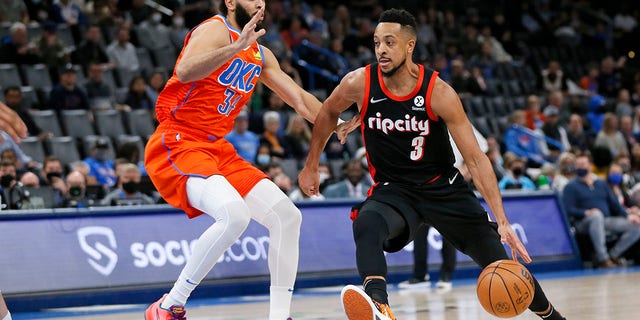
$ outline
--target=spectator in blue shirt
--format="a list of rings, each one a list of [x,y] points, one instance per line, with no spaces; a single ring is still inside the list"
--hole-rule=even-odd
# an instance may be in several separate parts
[[[520,110],[517,110],[512,113],[510,121],[511,125],[506,131],[504,140],[506,147],[506,151],[510,151],[516,154],[518,157],[527,159],[527,165],[531,167],[539,167],[546,162],[545,155],[538,145],[540,143],[539,138],[543,138],[542,134],[538,133],[526,128],[526,116],[524,111]]]
[[[114,169],[114,161],[108,158],[108,142],[102,138],[97,140],[90,152],[91,156],[87,157],[83,161],[88,164],[90,169],[89,174],[89,178],[95,178],[98,184],[102,186],[106,189],[112,188],[116,182],[116,175]]]
[[[592,174],[592,165],[589,157],[584,155],[576,158],[575,166],[576,170],[576,177],[567,184],[562,194],[562,199],[565,209],[578,233],[586,234],[590,236],[595,252],[599,267],[606,268],[624,265],[623,254],[640,239],[640,216],[633,214],[628,214],[626,210],[619,202],[611,189],[604,180],[598,179]],[[612,249],[607,252],[606,240],[606,233],[620,235]]]
[[[525,190],[537,190],[535,183],[529,178],[525,174],[525,162],[517,157],[509,163],[505,165],[507,172],[500,180],[498,185],[500,190],[512,189]]]
[[[233,130],[224,138],[231,143],[242,158],[249,162],[253,162],[256,157],[257,151],[260,144],[259,137],[255,133],[248,130],[249,124],[249,119],[247,111],[241,111],[235,121]]]

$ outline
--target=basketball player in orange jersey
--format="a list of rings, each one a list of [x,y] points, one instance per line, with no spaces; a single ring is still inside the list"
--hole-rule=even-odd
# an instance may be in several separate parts
[[[396,319],[389,307],[386,286],[387,267],[384,251],[397,252],[413,239],[416,229],[423,223],[431,225],[460,251],[468,255],[483,268],[492,262],[509,258],[501,242],[505,242],[527,263],[531,261],[526,249],[511,227],[505,214],[497,182],[488,158],[481,150],[456,92],[438,77],[438,73],[413,62],[412,55],[416,42],[416,23],[414,17],[405,10],[392,9],[382,12],[373,38],[377,63],[355,70],[346,75],[324,103],[314,125],[310,151],[305,166],[299,176],[299,187],[309,195],[319,194],[318,160],[339,114],[354,103],[358,105],[370,172],[375,182],[366,200],[352,212],[357,267],[363,283],[364,291],[353,285],[346,286],[342,292],[343,305],[349,319]],[[489,221],[488,216],[477,198],[454,166],[454,158],[447,129],[459,149],[475,184],[496,217],[497,223]],[[544,319],[564,319],[551,305],[535,278],[535,294],[529,309]]]
[[[160,124],[146,146],[145,165],[149,176],[160,193],[168,203],[185,211],[190,219],[206,213],[215,219],[215,223],[203,233],[196,243],[193,252],[170,292],[148,308],[145,314],[147,320],[186,319],[184,306],[191,293],[212,268],[221,256],[242,234],[252,218],[269,229],[268,264],[271,278],[269,320],[288,320],[298,261],[298,245],[301,215],[290,199],[261,171],[239,156],[232,145],[223,138],[232,129],[234,120],[250,97],[259,79],[306,119],[313,122],[321,106],[318,100],[300,87],[282,71],[273,53],[255,41],[266,32],[256,26],[265,13],[265,0],[224,0],[220,6],[221,13],[201,23],[187,35],[173,74],[158,98],[156,106],[157,118]],[[358,126],[358,118],[340,125],[338,135],[342,140],[346,134]]]
[[[20,138],[27,138],[27,128],[25,124],[21,119],[16,112],[4,104],[5,103],[0,102],[0,130],[4,131],[12,137],[15,142],[20,142]],[[1,292],[0,293],[0,320],[12,320],[11,314],[8,309],[5,302]]]

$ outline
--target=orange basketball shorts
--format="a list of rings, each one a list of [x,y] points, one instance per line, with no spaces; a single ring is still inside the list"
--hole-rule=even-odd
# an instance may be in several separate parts
[[[189,204],[186,189],[186,182],[189,177],[197,177],[206,178],[213,175],[222,175],[230,182],[243,198],[260,180],[267,178],[267,175],[239,156],[232,144],[223,139],[217,139],[195,130],[178,126],[166,125],[160,125],[156,131],[150,138],[145,149],[145,167],[152,182],[165,201],[175,207],[181,209],[192,219],[204,213]]]

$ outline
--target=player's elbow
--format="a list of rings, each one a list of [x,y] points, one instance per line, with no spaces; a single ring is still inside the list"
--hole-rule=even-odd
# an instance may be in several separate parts
[[[181,63],[176,66],[176,75],[178,79],[181,83],[187,83],[196,80],[198,80],[194,78],[193,71],[188,66],[182,63]]]

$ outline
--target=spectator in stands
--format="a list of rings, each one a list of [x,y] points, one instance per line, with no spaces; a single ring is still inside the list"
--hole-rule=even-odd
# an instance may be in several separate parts
[[[539,147],[540,139],[539,135],[525,127],[526,123],[526,119],[525,112],[521,110],[517,110],[512,113],[510,120],[511,125],[506,131],[504,141],[506,147],[506,151],[514,152],[519,158],[526,158],[528,167],[539,167],[544,163],[548,161],[544,158],[547,157]]]
[[[495,59],[498,63],[509,62],[513,59],[510,54],[506,52],[501,42],[496,39],[492,34],[492,31],[490,25],[484,25],[481,29],[479,36],[478,34],[477,40],[479,43],[483,43],[486,41],[490,43],[492,48],[491,50],[493,54]]]
[[[535,184],[530,178],[526,176],[526,168],[525,161],[519,158],[514,158],[514,159],[506,163],[505,164],[506,173],[499,182],[498,185],[500,190],[513,190],[535,190],[537,189]]]
[[[541,130],[546,137],[554,139],[558,144],[547,142],[546,146],[549,151],[549,157],[552,159],[556,159],[562,151],[570,150],[571,146],[567,133],[564,127],[560,126],[558,117],[559,111],[556,107],[551,106],[544,109],[544,114],[545,120]]]
[[[133,77],[130,82],[128,88],[129,88],[126,97],[124,101],[124,105],[129,106],[130,110],[137,109],[144,109],[148,110],[152,112],[155,110],[152,99],[148,94],[146,89],[147,85],[146,81],[143,76],[138,75]]]
[[[469,60],[469,65],[477,67],[482,71],[483,76],[487,79],[493,79],[493,71],[497,63],[494,51],[493,53],[493,48],[490,42],[486,40],[480,44],[480,51],[473,55]]]
[[[469,23],[464,26],[464,34],[462,34],[458,42],[458,45],[461,53],[468,62],[471,59],[481,51],[481,42],[478,41],[478,31],[475,25]]]
[[[486,153],[490,161],[498,182],[506,174],[506,170],[504,168],[504,162],[499,144],[495,137],[486,137],[488,149]]]
[[[474,95],[489,95],[493,93],[490,89],[483,73],[481,69],[477,66],[471,66],[471,72],[470,76],[467,80],[467,84],[469,92]]]
[[[568,152],[563,152],[559,157],[557,162],[558,166],[557,171],[552,182],[552,190],[562,193],[567,183],[574,177],[575,173],[575,154]]]
[[[139,191],[140,188],[141,175],[137,165],[131,163],[127,163],[118,167],[118,181],[117,188],[105,196],[105,198],[100,201],[100,204],[104,206],[115,205],[131,205],[154,204],[155,202],[152,198]]]
[[[35,64],[40,63],[40,59],[37,53],[37,49],[31,44],[29,42],[26,26],[20,22],[14,22],[9,29],[10,37],[4,40],[0,47],[0,63],[9,63],[21,65],[22,64]]]
[[[23,201],[21,209],[39,209],[50,208],[51,206],[47,203],[53,195],[52,191],[47,187],[40,187],[39,181],[39,177],[34,173],[30,171],[26,171],[19,176],[19,183],[24,189],[26,199]]]
[[[566,129],[567,133],[567,137],[573,151],[585,152],[590,148],[592,144],[592,140],[591,135],[584,131],[584,122],[583,117],[575,113],[570,115],[569,121]]]
[[[533,130],[540,129],[543,127],[545,120],[545,116],[541,109],[539,98],[537,95],[531,95],[527,96],[527,107],[525,111],[526,117],[526,125],[528,128]]]
[[[14,163],[17,169],[17,172],[19,175],[26,171],[37,171],[40,165],[37,161],[33,160],[25,163],[19,156],[15,149],[9,148],[0,150],[0,161],[9,161]],[[24,155],[30,159],[31,157],[27,155]],[[4,140],[7,137],[3,137]]]
[[[606,268],[625,265],[622,259],[624,252],[640,239],[640,216],[628,213],[616,198],[613,192],[604,180],[596,179],[592,174],[592,165],[589,157],[583,155],[576,158],[576,177],[567,184],[562,194],[563,204],[577,233],[589,235],[594,248],[597,261],[597,267]],[[606,233],[612,233],[620,236],[611,250],[607,250],[606,241]]]
[[[329,166],[326,162],[320,162],[318,167],[319,179],[319,190],[321,194],[329,184],[330,185],[338,181],[333,177],[331,170]]]
[[[105,66],[109,66],[109,58],[102,43],[102,33],[99,25],[95,23],[91,23],[88,27],[85,33],[84,39],[76,50],[71,54],[72,62],[80,65],[86,70],[90,68],[90,64],[94,63]]]
[[[167,80],[165,72],[159,71],[153,71],[148,77],[147,82],[146,91],[147,96],[151,99],[152,111],[155,120],[155,105],[160,92],[161,92],[165,85]]]
[[[540,87],[544,92],[549,93],[555,91],[568,92],[568,84],[567,79],[562,70],[559,62],[555,60],[548,61],[547,67],[541,71],[541,82]]]
[[[293,189],[293,185],[290,177],[283,173],[279,173],[272,178],[273,181],[280,190],[287,195],[289,195]]]
[[[100,63],[92,62],[88,66],[87,73],[88,77],[87,81],[84,85],[84,87],[92,109],[97,110],[112,109],[113,107],[112,103],[113,95],[112,88],[104,80],[104,71],[106,66]]]
[[[619,117],[620,128],[620,132],[625,139],[627,151],[626,155],[629,155],[631,150],[632,145],[640,141],[640,137],[633,131],[633,121],[632,116],[628,115]]]
[[[327,186],[324,190],[323,194],[327,199],[336,198],[340,198],[361,199],[365,198],[371,185],[367,179],[365,179],[365,171],[362,164],[359,160],[354,159],[347,162],[345,165],[343,173],[343,180]]]
[[[193,28],[203,21],[211,17],[212,13],[216,11],[212,7],[212,1],[208,0],[185,0],[181,9],[184,16],[184,23],[187,29],[191,29]]]
[[[291,151],[290,156],[298,160],[304,160],[308,154],[311,138],[311,130],[308,125],[306,120],[301,116],[297,114],[292,114],[289,119],[289,122],[286,129],[285,139]]]
[[[29,112],[29,106],[25,106],[22,94],[20,87],[16,86],[8,86],[3,91],[5,99],[5,104],[16,112],[19,116],[25,123],[27,125],[29,136],[36,136],[40,138],[40,140],[45,140],[52,136],[52,133],[43,131],[35,122],[33,118]]]
[[[17,143],[4,131],[0,131],[0,153],[4,154],[6,150],[8,154],[12,154],[11,159],[16,166],[17,170],[21,170],[35,167],[39,166],[37,162],[33,160],[30,156],[26,154],[22,151]]]
[[[133,29],[136,33],[139,45],[149,50],[155,50],[160,49],[174,52],[174,46],[171,40],[171,29],[162,23],[162,15],[158,10],[153,10],[153,12]]]
[[[242,110],[235,120],[233,130],[224,138],[234,146],[240,156],[245,160],[253,163],[256,158],[257,151],[260,144],[260,138],[253,132],[248,129],[249,125],[249,118],[247,110]]]
[[[565,106],[564,99],[564,95],[562,91],[558,90],[552,90],[549,94],[548,98],[547,105],[543,110],[543,111],[550,107],[554,107],[558,109],[559,113],[558,115],[560,124],[564,124],[568,121],[571,111]]]
[[[101,138],[96,140],[94,145],[89,152],[90,155],[82,161],[88,164],[90,168],[89,177],[93,177],[97,182],[100,185],[106,190],[107,190],[115,186],[116,180],[116,175],[114,169],[114,162],[108,158],[108,151],[109,145],[105,138]]]
[[[185,27],[185,23],[184,18],[181,12],[174,12],[174,15],[172,19],[171,30],[170,38],[173,46],[176,50],[181,50],[186,36],[190,30]]]
[[[131,18],[131,22],[135,25],[138,25],[149,18],[154,10],[145,4],[145,0],[132,0],[127,2],[131,5],[126,8]]]
[[[623,88],[619,90],[618,94],[615,108],[615,112],[618,117],[619,118],[623,116],[632,116],[634,111],[631,104],[631,100],[629,90]]]
[[[64,67],[60,76],[60,83],[53,87],[49,96],[49,107],[58,113],[59,119],[61,115],[62,110],[75,110],[79,109],[90,110],[89,100],[85,92],[77,83],[77,78],[76,69],[74,69],[72,65],[68,64],[64,66]]]
[[[304,40],[308,38],[309,32],[305,22],[298,16],[294,15],[285,21],[285,25],[283,27],[280,32],[282,38],[289,49],[292,49],[299,44]]]
[[[60,66],[70,62],[70,54],[71,50],[65,47],[65,45],[58,36],[57,31],[58,25],[52,22],[48,22],[43,25],[43,30],[40,36],[32,40],[32,46],[36,48],[36,53],[39,57],[39,60],[47,66],[51,71]]]
[[[607,148],[611,153],[612,156],[615,156],[619,154],[628,154],[628,151],[625,139],[621,132],[618,129],[618,118],[612,113],[606,113],[605,116],[602,128],[598,133],[594,142],[594,146]]]
[[[311,10],[305,17],[306,22],[309,27],[310,32],[314,32],[320,35],[324,42],[328,42],[330,39],[329,29],[329,25],[324,17],[324,9],[322,3],[314,3]]]
[[[276,158],[282,159],[287,158],[290,154],[289,146],[283,135],[279,133],[281,126],[280,114],[275,111],[266,111],[263,116],[265,129],[260,138],[260,144],[265,144],[269,146],[272,160]]]
[[[624,172],[621,166],[616,163],[612,163],[609,167],[607,181],[615,197],[619,202],[626,210],[628,214],[636,215],[640,216],[640,209],[635,201],[632,199],[626,186],[624,183]]]
[[[343,40],[343,45],[345,54],[350,61],[355,61],[354,66],[361,66],[370,62],[374,57],[374,53],[373,43],[371,40],[373,36],[373,29],[371,21],[366,18],[356,18],[355,21],[356,30],[352,33],[347,33]]]
[[[73,29],[79,30],[87,26],[89,22],[87,15],[82,11],[79,5],[73,2],[73,0],[59,0],[53,2],[51,9],[51,20],[57,23],[65,24]]]
[[[635,108],[640,106],[640,79],[638,79],[634,84],[633,88],[633,92],[632,92],[630,101],[631,105]],[[640,112],[636,112],[637,115],[640,115]],[[637,131],[640,131],[640,128],[637,128]],[[640,123],[635,124],[640,126]]]
[[[256,164],[256,166],[264,171],[267,167],[272,161],[271,150],[270,145],[261,143],[258,147],[256,154],[255,160],[252,162]],[[280,160],[278,159],[273,159],[276,160]]]
[[[606,97],[613,97],[617,96],[618,92],[622,87],[622,80],[621,69],[624,65],[626,60],[622,57],[616,61],[612,56],[607,56],[602,59],[600,67],[600,72],[598,78],[598,86],[600,94]]]
[[[589,93],[598,94],[598,87],[599,67],[596,63],[592,63],[587,66],[587,74],[582,77],[579,82],[579,87],[584,90],[588,91]]]
[[[0,23],[10,23],[17,22],[28,23],[30,19],[25,1],[21,0],[4,0],[0,2]]]
[[[137,165],[141,175],[146,176],[147,174],[143,159],[143,155],[140,154],[140,150],[138,144],[134,142],[130,141],[131,142],[125,142],[118,146],[116,154],[116,158],[125,159],[127,163],[132,163]]]
[[[344,38],[348,33],[352,32],[352,25],[351,16],[349,10],[347,6],[343,4],[336,7],[333,17],[329,24],[331,38],[336,39],[344,40]]]
[[[471,94],[469,87],[469,73],[464,67],[464,62],[459,58],[451,61],[450,76],[450,83],[453,89],[457,91],[461,98],[466,96],[470,96]]]
[[[15,164],[9,161],[0,161],[0,189],[1,199],[0,210],[14,210],[21,209],[25,201],[25,195],[21,186],[16,179],[17,175]]]
[[[72,208],[85,208],[90,207],[95,205],[95,201],[87,196],[86,191],[87,187],[86,179],[82,172],[76,171],[71,171],[66,177],[66,186],[68,191],[65,195],[64,201],[59,207]]]
[[[110,63],[116,67],[126,69],[132,72],[136,72],[140,69],[140,65],[134,45],[130,41],[130,31],[128,27],[124,26],[117,27],[116,39],[107,47],[106,52],[109,58]]]

